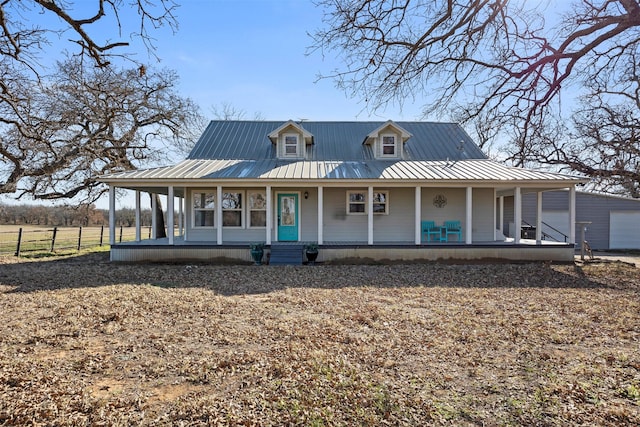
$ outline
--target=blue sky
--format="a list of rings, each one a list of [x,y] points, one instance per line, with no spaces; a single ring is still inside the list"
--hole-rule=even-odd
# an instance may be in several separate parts
[[[129,35],[139,30],[140,18],[131,11],[119,14],[123,30],[119,36],[112,13],[98,22],[84,28],[98,42],[128,41],[132,46],[117,49],[116,53],[134,53],[136,60],[158,67],[165,67],[175,70],[181,79],[178,86],[181,95],[192,99],[201,106],[203,115],[209,119],[213,118],[212,106],[219,107],[225,103],[245,112],[245,119],[252,119],[257,115],[266,120],[417,120],[421,119],[421,105],[390,106],[383,110],[371,113],[358,98],[350,98],[329,79],[318,80],[318,74],[327,74],[341,65],[338,59],[318,53],[307,54],[312,41],[309,34],[322,25],[323,11],[308,0],[177,0],[179,6],[175,12],[179,27],[175,34],[170,28],[150,29],[149,33],[154,38],[155,56],[149,54],[142,43]],[[63,32],[58,39],[52,34],[51,45],[40,59],[41,63],[50,64],[63,59],[62,50],[76,51],[76,46],[67,40],[78,36]],[[90,16],[97,10],[96,2],[75,0],[71,14],[77,18]],[[28,19],[45,28],[55,28],[61,21],[48,15],[31,13]],[[100,208],[107,208],[107,199],[98,202]],[[124,205],[132,205],[134,200],[128,197]],[[11,202],[11,197],[0,198]]]
[[[351,100],[329,80],[316,81],[319,73],[327,74],[339,65],[338,60],[317,53],[306,55],[312,40],[307,34],[320,27],[323,11],[307,0],[183,0],[176,13],[180,28],[175,35],[167,30],[157,31],[157,54],[161,60],[159,65],[175,69],[181,77],[180,89],[183,95],[190,97],[200,104],[204,113],[210,115],[210,106],[228,103],[245,112],[249,120],[258,112],[266,120],[308,119],[313,120],[355,120],[380,119],[409,120],[419,119],[420,106],[405,106],[402,112],[398,106],[373,114],[356,98]]]
[[[201,106],[203,114],[209,119],[214,118],[211,108],[225,103],[245,112],[245,119],[252,119],[257,114],[264,120],[418,120],[425,119],[438,120],[438,117],[422,117],[421,99],[401,106],[391,104],[382,110],[371,113],[358,97],[350,98],[329,79],[318,81],[318,74],[328,74],[336,68],[342,68],[340,60],[327,54],[323,57],[319,52],[307,54],[312,41],[308,34],[322,26],[323,11],[308,0],[176,0],[180,5],[175,12],[179,27],[174,34],[169,28],[151,29],[149,34],[154,37],[155,53],[160,60],[149,54],[139,41],[131,40],[129,35],[139,29],[140,19],[131,10],[121,14],[122,35],[115,34],[113,16],[108,16],[97,23],[85,28],[97,41],[132,41],[132,46],[119,49],[120,53],[134,53],[138,61],[175,70],[181,79],[178,86],[180,95],[191,98]],[[61,34],[59,42],[54,40],[42,61],[47,63],[62,59],[61,49],[73,50],[76,45],[68,42],[69,34]],[[75,0],[73,16],[84,15],[89,16],[96,11],[96,1]],[[48,15],[30,15],[30,19],[41,19],[46,29],[56,24]]]

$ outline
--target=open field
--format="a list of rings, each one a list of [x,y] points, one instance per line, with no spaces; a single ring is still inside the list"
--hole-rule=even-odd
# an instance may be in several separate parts
[[[526,264],[437,264],[279,267],[148,264],[109,264],[107,253],[38,261],[0,257],[0,425],[497,425],[640,425],[640,271],[624,263],[598,263],[582,265]]]
[[[64,227],[21,225],[0,225],[0,256],[15,255],[18,248],[19,241],[20,252],[21,256],[42,256],[48,253],[69,254],[78,251],[78,246],[82,249],[109,246],[109,228],[97,226],[89,227]],[[135,227],[116,227],[116,241],[135,241]],[[148,232],[148,227],[142,231]]]

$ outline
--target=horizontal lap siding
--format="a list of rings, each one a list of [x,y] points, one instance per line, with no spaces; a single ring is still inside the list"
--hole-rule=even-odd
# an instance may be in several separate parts
[[[463,227],[463,237],[466,229],[465,219],[466,215],[466,193],[464,188],[423,188],[421,202],[421,220],[435,221],[438,226],[449,220],[456,220],[460,221]],[[439,207],[434,204],[434,199],[440,195],[444,196],[446,203],[443,207]]]
[[[473,222],[472,231],[472,241],[494,241],[494,235],[494,190],[490,188],[473,188],[472,209],[472,218]]]
[[[346,215],[346,188],[326,188],[324,191],[324,209],[323,214],[324,240],[340,242],[347,241],[367,241],[367,227],[368,221],[366,215]],[[348,190],[359,190],[363,188],[354,187]]]
[[[393,188],[375,187],[373,191],[388,191],[388,215],[373,215],[374,243],[393,242],[413,242],[415,238],[414,233],[415,215],[414,188]],[[368,191],[360,187],[353,188],[328,188],[324,190],[324,240],[329,241],[343,242],[358,241],[362,242],[368,240],[368,215],[346,215],[346,193],[351,190]]]
[[[300,221],[301,231],[301,239],[303,242],[316,241],[318,240],[317,225],[318,205],[317,201],[318,191],[314,186],[313,188],[304,188],[300,190],[301,197],[300,198],[300,207],[301,217]],[[305,191],[308,192],[308,197],[306,200],[304,196]]]
[[[383,190],[388,191],[389,199],[389,215],[373,215],[374,237],[374,243],[385,242],[415,242],[415,190],[412,188],[392,188],[387,190],[383,188],[376,188],[375,190]]]

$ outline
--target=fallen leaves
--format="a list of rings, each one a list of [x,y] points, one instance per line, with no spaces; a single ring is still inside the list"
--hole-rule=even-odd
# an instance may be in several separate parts
[[[640,273],[628,265],[477,264],[471,265],[422,264],[370,266],[269,267],[161,264],[141,265],[111,264],[102,256],[33,262],[7,262],[0,267],[0,424],[13,425],[385,425],[493,425],[640,424],[640,294]]]

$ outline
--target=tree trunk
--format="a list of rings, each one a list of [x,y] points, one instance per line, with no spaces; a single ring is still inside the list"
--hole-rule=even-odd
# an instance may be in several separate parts
[[[155,194],[156,223],[155,226],[156,238],[163,238],[167,237],[165,226],[164,214],[163,212],[161,200],[158,194]],[[151,199],[155,195],[150,195]]]

